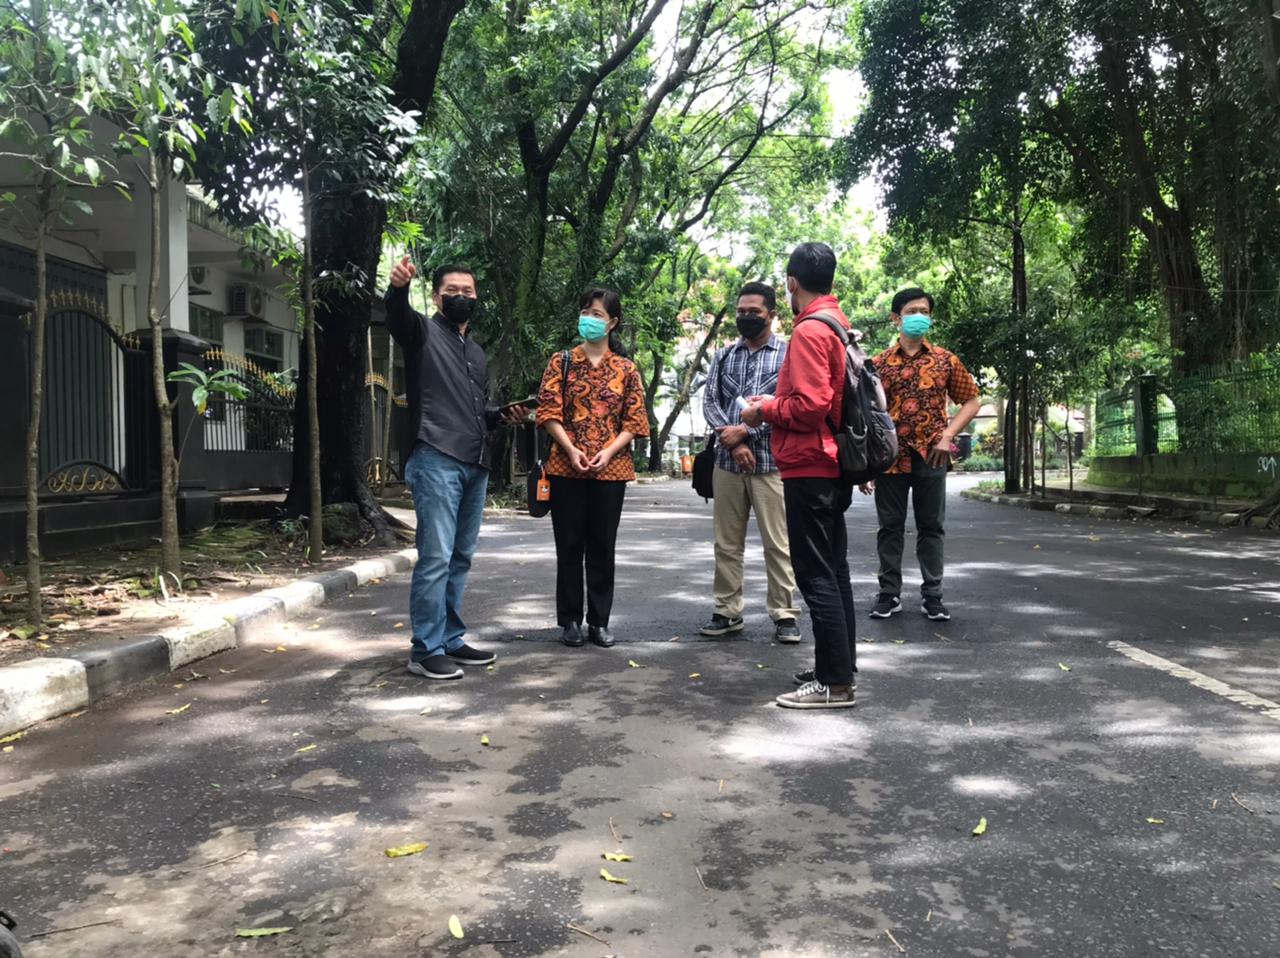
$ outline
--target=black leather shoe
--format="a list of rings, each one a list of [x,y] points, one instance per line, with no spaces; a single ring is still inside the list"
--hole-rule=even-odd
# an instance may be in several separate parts
[[[592,643],[603,648],[609,648],[615,646],[615,640],[611,632],[607,627],[597,626],[589,626],[589,638]]]
[[[562,643],[567,646],[572,647],[582,647],[585,642],[580,624],[574,623],[568,625],[564,626],[562,634]]]

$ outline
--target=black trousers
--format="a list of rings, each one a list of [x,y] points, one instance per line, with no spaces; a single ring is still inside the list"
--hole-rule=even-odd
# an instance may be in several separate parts
[[[613,600],[615,573],[615,546],[627,482],[551,476],[551,513],[557,557],[556,605],[558,622],[562,627],[583,622],[584,600],[584,559],[586,588],[586,620],[588,625],[608,627]]]
[[[815,650],[815,671],[817,680],[828,686],[852,685],[856,666],[856,624],[847,554],[848,546],[845,513],[852,500],[852,485],[839,479],[797,478],[783,480],[792,565],[798,585],[810,610]]]

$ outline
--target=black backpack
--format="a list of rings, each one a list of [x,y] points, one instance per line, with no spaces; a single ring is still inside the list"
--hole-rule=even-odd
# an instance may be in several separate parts
[[[846,358],[843,403],[843,422],[839,429],[829,416],[826,421],[836,440],[841,477],[855,484],[870,482],[890,467],[898,459],[899,447],[896,426],[888,412],[885,392],[874,365],[840,322],[830,315],[818,314],[804,318],[820,321],[834,331],[844,345]]]

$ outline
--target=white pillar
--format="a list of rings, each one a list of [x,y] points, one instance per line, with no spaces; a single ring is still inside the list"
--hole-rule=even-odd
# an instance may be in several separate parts
[[[160,210],[160,300],[158,306],[162,312],[162,326],[176,330],[190,331],[188,291],[187,202],[185,189],[180,182],[169,180],[162,190]],[[150,197],[144,185],[134,193],[136,252],[136,305],[140,328],[146,328],[151,255]]]

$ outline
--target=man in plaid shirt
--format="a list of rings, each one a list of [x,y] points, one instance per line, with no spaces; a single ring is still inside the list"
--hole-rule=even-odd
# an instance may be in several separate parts
[[[771,428],[767,423],[752,428],[741,423],[739,413],[747,398],[774,393],[788,345],[771,331],[776,314],[776,296],[772,287],[762,283],[748,283],[740,292],[735,319],[741,338],[718,352],[712,364],[704,391],[704,419],[716,430],[718,439],[713,485],[714,495],[715,568],[714,585],[715,611],[710,621],[700,629],[702,635],[717,636],[743,630],[743,561],[748,520],[753,509],[764,548],[768,583],[767,610],[775,625],[775,640],[784,643],[799,643],[794,575],[791,564],[782,482],[770,448]]]

